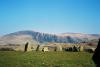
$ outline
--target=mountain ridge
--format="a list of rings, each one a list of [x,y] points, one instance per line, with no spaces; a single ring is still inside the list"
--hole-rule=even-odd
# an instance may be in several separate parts
[[[57,34],[52,34],[39,32],[35,31],[27,30],[25,31],[20,31],[12,33],[5,35],[0,38],[0,44],[1,42],[4,43],[2,42],[7,43],[13,43],[11,42],[16,43],[20,43],[21,42],[26,43],[24,42],[29,41],[30,43],[30,41],[34,43],[34,42],[37,43],[44,43],[49,42],[64,43],[74,43],[87,42],[91,40],[96,39],[96,41],[99,37],[100,39],[100,34],[90,34],[76,33],[71,33]]]

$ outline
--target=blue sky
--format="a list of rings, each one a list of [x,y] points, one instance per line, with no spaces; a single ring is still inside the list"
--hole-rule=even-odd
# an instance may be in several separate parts
[[[52,33],[58,33],[56,34],[69,32],[80,33],[85,33],[100,34],[100,2],[99,0],[0,0],[0,35],[2,35],[18,31],[25,30],[33,30],[41,32]]]

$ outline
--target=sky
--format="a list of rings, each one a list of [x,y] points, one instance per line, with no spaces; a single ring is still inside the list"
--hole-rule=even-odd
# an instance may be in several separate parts
[[[98,0],[0,0],[0,35],[4,35],[10,33],[18,31],[29,30],[37,31],[47,33],[52,33],[57,34],[70,32],[75,33],[79,33],[96,34],[100,34],[100,1]]]

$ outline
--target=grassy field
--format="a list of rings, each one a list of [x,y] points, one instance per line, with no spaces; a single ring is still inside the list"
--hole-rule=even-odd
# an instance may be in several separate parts
[[[22,52],[6,51],[0,51],[0,67],[95,67],[93,61],[91,59],[92,55],[91,53],[81,52]]]

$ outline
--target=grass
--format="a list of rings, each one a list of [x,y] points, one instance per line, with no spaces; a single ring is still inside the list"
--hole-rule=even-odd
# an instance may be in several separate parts
[[[0,51],[0,67],[95,67],[93,62],[91,58],[92,56],[92,54],[91,53],[81,52],[22,52],[6,51]]]

